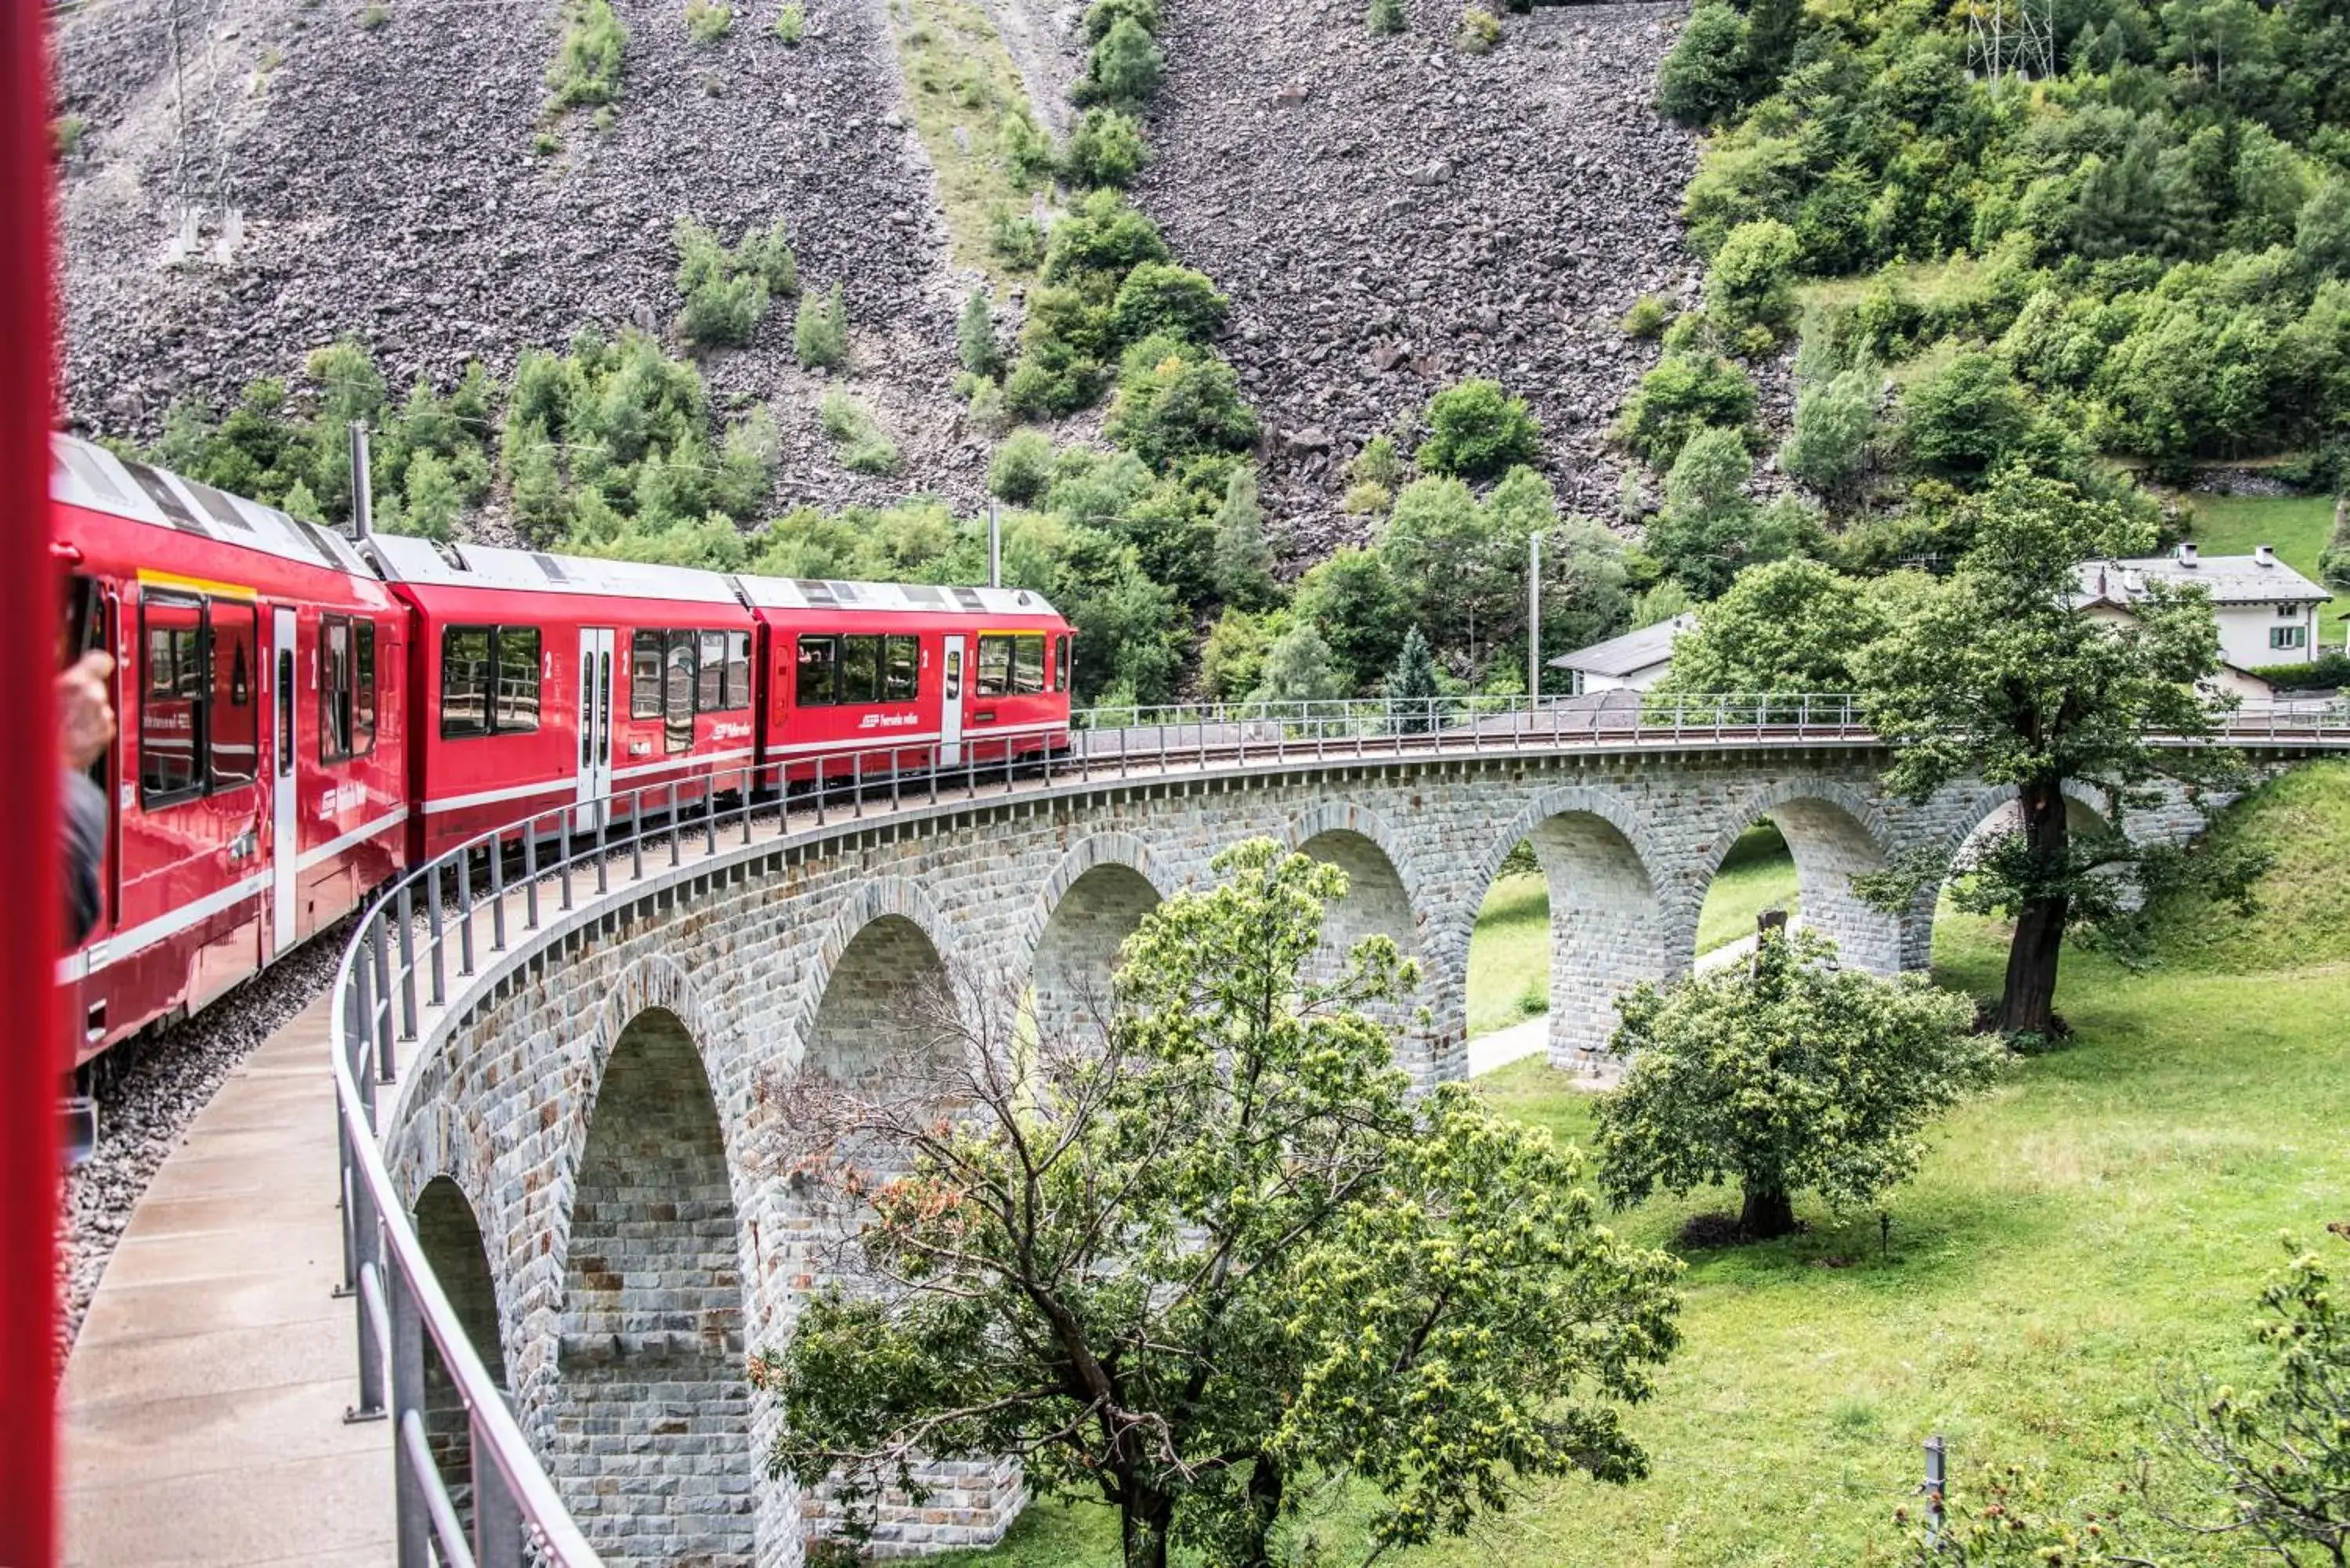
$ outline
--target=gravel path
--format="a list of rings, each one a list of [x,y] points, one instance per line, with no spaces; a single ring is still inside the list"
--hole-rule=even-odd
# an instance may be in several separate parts
[[[135,1064],[99,1095],[99,1145],[92,1158],[68,1177],[65,1194],[66,1240],[58,1265],[62,1310],[57,1332],[59,1364],[68,1352],[113,1249],[152,1177],[179,1143],[181,1134],[234,1067],[328,985],[341,948],[340,928],[310,943],[240,990],[143,1046]]]

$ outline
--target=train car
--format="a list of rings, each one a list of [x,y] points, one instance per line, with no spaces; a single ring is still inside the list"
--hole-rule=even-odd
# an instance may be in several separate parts
[[[540,811],[549,815],[542,834],[559,832],[561,809],[574,807],[573,832],[593,832],[639,791],[648,811],[701,801],[709,790],[738,788],[755,754],[754,622],[724,576],[695,570],[377,535],[365,549],[414,618],[415,635],[407,671],[417,709],[409,778],[415,805],[411,851],[425,858]]]
[[[733,581],[759,624],[765,691],[759,732],[760,763],[779,767],[795,786],[815,780],[819,753],[830,777],[943,768],[969,767],[1067,748],[1071,628],[1040,595],[1018,589],[780,579],[741,575]],[[868,740],[876,743],[870,753],[847,751]]]
[[[145,1026],[197,1010],[351,909],[404,864],[406,711],[399,673],[409,656],[408,615],[343,538],[286,514],[60,435],[52,445],[53,537],[68,579],[60,654],[101,648],[114,654],[119,741],[94,770],[109,803],[99,923],[60,971],[78,990],[78,1064]]]

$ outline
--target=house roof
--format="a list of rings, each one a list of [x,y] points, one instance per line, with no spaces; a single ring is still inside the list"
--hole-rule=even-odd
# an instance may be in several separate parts
[[[1610,677],[1624,677],[1669,660],[1673,642],[1681,632],[1696,626],[1696,616],[1687,614],[1546,660],[1548,667]]]
[[[2082,594],[2087,603],[2106,602],[2124,607],[2145,596],[2145,584],[2159,581],[2175,587],[2200,586],[2214,604],[2278,604],[2326,602],[2330,593],[2268,552],[2248,556],[2205,556],[2186,545],[2169,556],[2086,562],[2076,567]]]

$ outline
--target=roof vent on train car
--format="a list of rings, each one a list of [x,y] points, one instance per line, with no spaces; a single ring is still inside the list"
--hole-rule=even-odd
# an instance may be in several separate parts
[[[795,583],[804,597],[810,606],[829,607],[836,603],[831,584],[820,580],[795,579]]]
[[[1025,590],[1015,590],[1015,603],[1024,607],[1030,605],[1032,601],[1030,593]]]
[[[470,573],[473,569],[454,542],[435,542],[433,547],[442,559],[455,571]]]
[[[858,601],[858,592],[854,583],[835,581],[828,585],[836,599],[841,604],[852,604]]]
[[[900,590],[909,601],[916,604],[943,607],[947,602],[945,597],[938,588],[924,585],[904,585]]]
[[[952,591],[957,604],[962,608],[972,611],[983,611],[985,607],[983,600],[975,589],[965,587],[956,587]]]
[[[533,552],[532,558],[549,580],[557,583],[563,583],[569,580],[562,567],[556,558],[547,554]]]

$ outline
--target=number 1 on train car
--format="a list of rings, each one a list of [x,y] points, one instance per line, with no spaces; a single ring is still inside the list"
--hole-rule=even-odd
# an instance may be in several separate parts
[[[579,681],[581,711],[579,721],[580,752],[577,799],[579,804],[576,826],[581,832],[601,832],[606,826],[613,785],[611,710],[615,628],[582,628]]]

